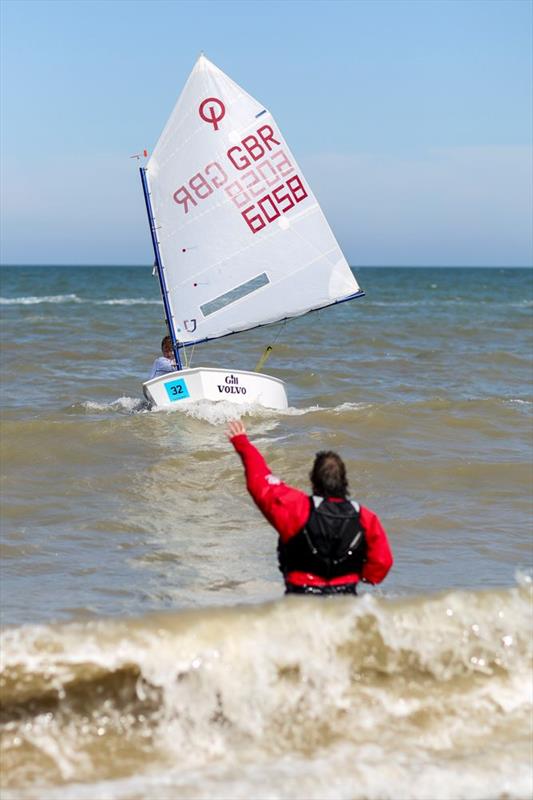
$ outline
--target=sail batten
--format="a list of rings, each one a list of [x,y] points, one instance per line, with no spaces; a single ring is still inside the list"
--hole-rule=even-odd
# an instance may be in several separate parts
[[[356,297],[362,294],[316,199],[270,112],[202,55],[194,67],[145,169],[157,234],[160,257],[166,280],[168,308],[179,345],[195,344],[280,321]]]

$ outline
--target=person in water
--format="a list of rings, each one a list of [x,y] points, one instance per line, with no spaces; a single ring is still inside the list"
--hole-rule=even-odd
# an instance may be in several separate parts
[[[149,380],[174,371],[176,370],[176,366],[171,337],[167,335],[162,340],[161,345],[162,355],[154,360]]]
[[[248,490],[259,509],[279,534],[278,547],[279,568],[283,575],[287,593],[328,595],[335,594],[356,594],[359,580],[376,585],[384,580],[394,562],[386,533],[374,512],[349,499],[345,466],[339,455],[329,450],[317,453],[310,475],[313,495],[309,496],[297,489],[290,487],[274,476],[259,451],[249,442],[243,422],[231,421],[226,435],[243,461]]]

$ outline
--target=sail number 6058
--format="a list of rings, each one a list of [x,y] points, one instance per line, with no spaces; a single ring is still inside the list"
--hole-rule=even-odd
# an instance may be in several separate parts
[[[256,204],[250,206],[241,212],[243,217],[251,231],[255,234],[267,225],[280,217],[282,213],[286,213],[298,203],[305,199],[308,194],[299,176],[295,175],[258,200]]]

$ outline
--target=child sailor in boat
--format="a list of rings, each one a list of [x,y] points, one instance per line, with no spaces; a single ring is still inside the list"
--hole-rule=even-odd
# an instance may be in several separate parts
[[[176,371],[176,364],[173,349],[171,337],[167,335],[162,340],[161,345],[162,355],[154,360],[149,380],[162,375]]]

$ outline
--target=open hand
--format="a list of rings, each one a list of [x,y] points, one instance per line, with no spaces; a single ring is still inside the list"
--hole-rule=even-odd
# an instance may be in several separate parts
[[[229,422],[228,427],[227,433],[228,439],[230,439],[237,435],[246,434],[246,430],[241,420],[234,420]]]

